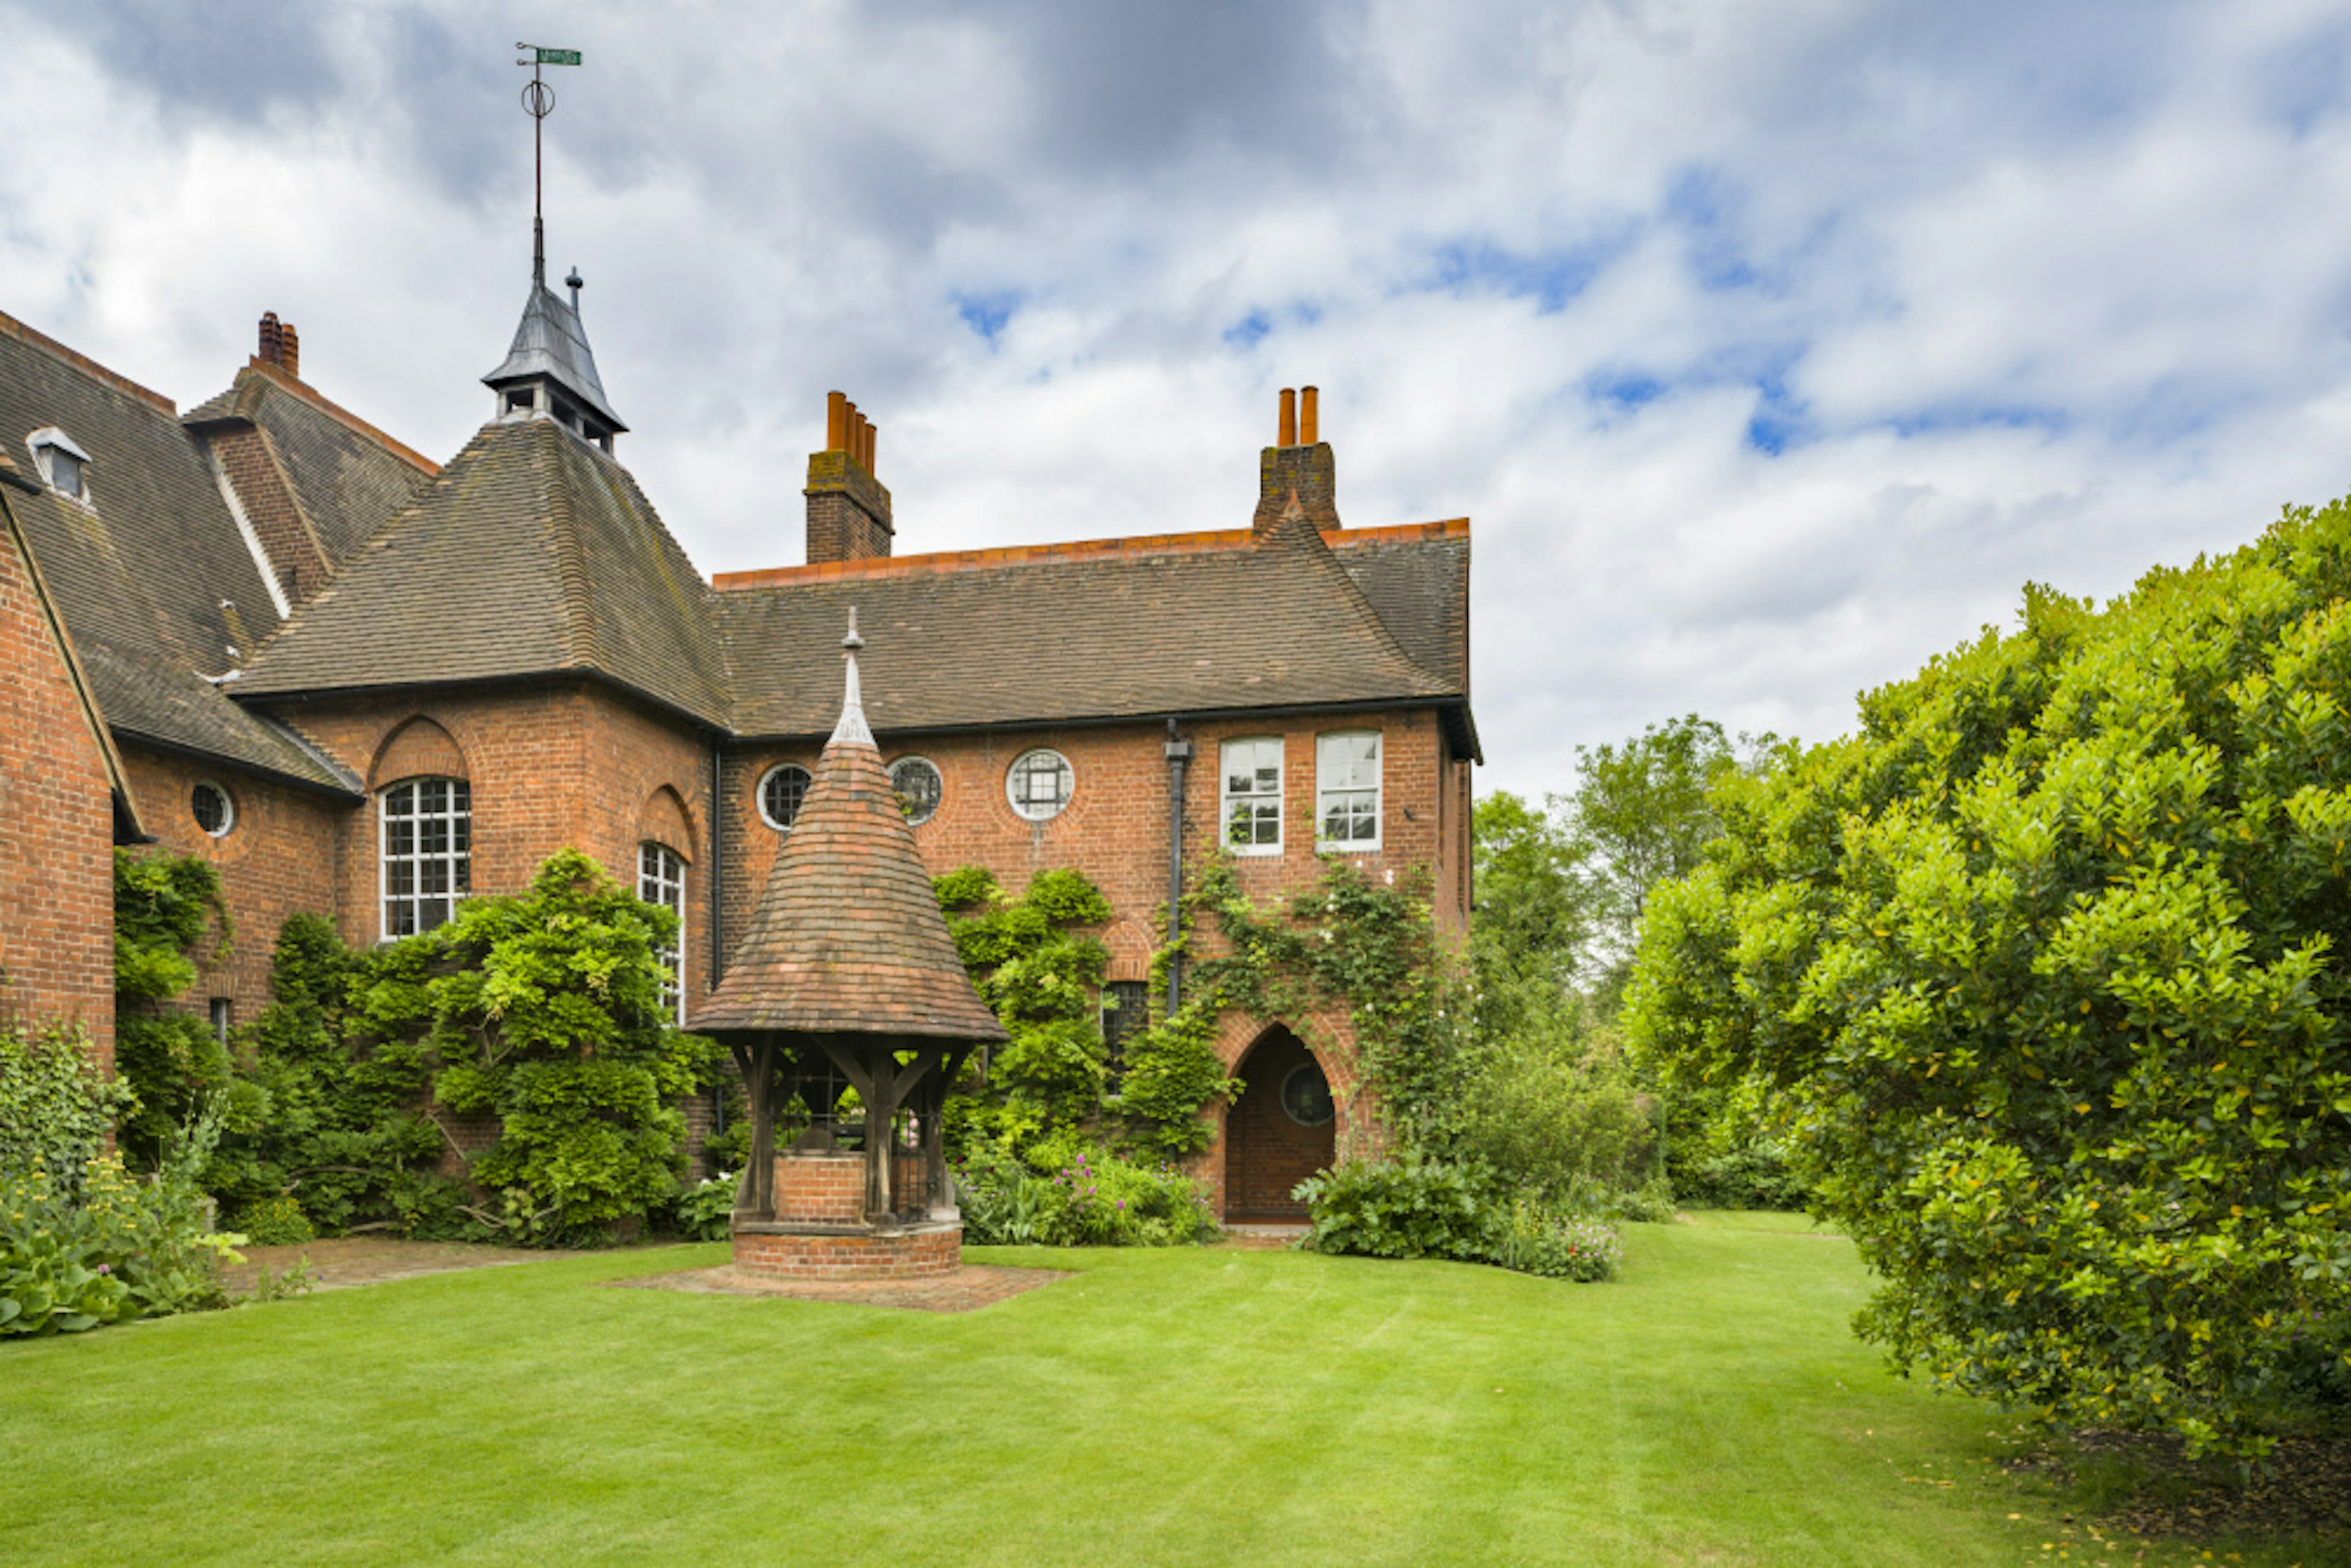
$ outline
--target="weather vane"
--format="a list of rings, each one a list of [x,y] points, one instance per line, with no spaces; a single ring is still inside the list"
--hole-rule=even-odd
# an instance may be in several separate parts
[[[579,50],[545,47],[519,42],[515,47],[526,54],[517,64],[533,68],[533,78],[522,89],[521,104],[534,120],[534,283],[543,286],[545,279],[543,207],[543,122],[555,105],[555,90],[543,80],[542,68],[549,65],[579,67],[582,58]]]

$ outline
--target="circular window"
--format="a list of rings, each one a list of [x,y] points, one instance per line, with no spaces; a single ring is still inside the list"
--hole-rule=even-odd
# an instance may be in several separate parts
[[[1008,777],[1008,799],[1018,815],[1033,821],[1043,821],[1057,816],[1066,808],[1073,793],[1074,777],[1071,764],[1061,753],[1048,748],[1037,748],[1022,754],[1012,765]]]
[[[1303,1126],[1317,1127],[1331,1123],[1334,1114],[1333,1100],[1324,1074],[1319,1066],[1308,1062],[1294,1069],[1284,1078],[1280,1092],[1280,1100],[1284,1112],[1295,1122]]]
[[[229,794],[221,786],[206,781],[193,785],[191,799],[192,812],[199,827],[208,835],[216,838],[224,837],[230,831],[235,821],[235,808]]]
[[[772,768],[763,777],[758,789],[758,804],[761,816],[768,825],[778,831],[788,831],[792,827],[804,802],[811,782],[811,774],[805,768],[794,764],[784,764]]]
[[[927,821],[935,814],[943,797],[943,779],[935,766],[925,758],[910,757],[899,759],[889,768],[890,781],[910,824],[918,825]]]

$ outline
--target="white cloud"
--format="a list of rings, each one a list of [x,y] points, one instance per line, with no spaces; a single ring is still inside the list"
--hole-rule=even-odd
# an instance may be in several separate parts
[[[2351,489],[2351,242],[2334,217],[2351,167],[2351,8],[2340,4],[1999,5],[1655,4],[990,8],[802,5],[756,21],[705,5],[600,13],[535,4],[488,23],[455,3],[332,13],[256,5],[196,29],[163,6],[12,12],[12,124],[40,129],[0,171],[0,307],[188,402],[226,382],[265,308],[298,323],[311,379],[427,453],[454,452],[488,409],[475,378],[501,354],[527,282],[528,140],[507,45],[524,35],[585,49],[549,130],[550,263],[587,275],[586,314],[633,468],[705,570],[797,559],[800,472],[828,386],[846,388],[880,423],[905,550],[1237,525],[1247,516],[1278,385],[1319,382],[1350,522],[1474,517],[1478,705],[1492,788],[1563,785],[1574,748],[1680,711],[1820,737],[1849,723],[1852,698],[2009,613],[2024,580],[2107,594],[2157,562],[2242,543],[2285,503]]]

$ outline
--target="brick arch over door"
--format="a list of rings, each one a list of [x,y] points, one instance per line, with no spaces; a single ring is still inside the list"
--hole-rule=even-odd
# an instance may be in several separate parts
[[[637,831],[638,841],[665,844],[691,865],[698,860],[698,848],[692,816],[679,790],[666,783],[653,790],[641,810]]]
[[[1303,1124],[1282,1105],[1282,1087],[1297,1073],[1323,1071],[1313,1052],[1288,1028],[1278,1024],[1263,1030],[1236,1068],[1248,1087],[1225,1117],[1224,1184],[1225,1218],[1235,1223],[1303,1223],[1306,1208],[1290,1196],[1295,1186],[1334,1162],[1337,1120],[1333,1115],[1312,1126]]]
[[[371,792],[405,779],[428,777],[470,779],[465,752],[447,731],[428,716],[418,716],[406,720],[391,734],[378,750],[369,776],[368,786]]]

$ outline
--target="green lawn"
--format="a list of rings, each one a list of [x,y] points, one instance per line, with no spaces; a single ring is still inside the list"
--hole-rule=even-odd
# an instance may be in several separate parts
[[[973,1250],[974,1260],[1077,1268],[1082,1274],[973,1313],[942,1315],[844,1305],[594,1288],[596,1281],[723,1260],[723,1247],[608,1254],[409,1281],[0,1349],[0,1563],[349,1563],[1070,1564],[1963,1564],[2032,1562],[2203,1563],[2202,1547],[2102,1548],[2045,1489],[2000,1473],[1993,1412],[1892,1380],[1844,1327],[1865,1285],[1849,1245],[1775,1216],[1629,1228],[1625,1279],[1604,1287],[1555,1283],[1479,1268],[1216,1250],[1073,1253]],[[2308,1542],[2296,1551],[2219,1545],[2216,1561],[2279,1565],[2334,1561]]]

